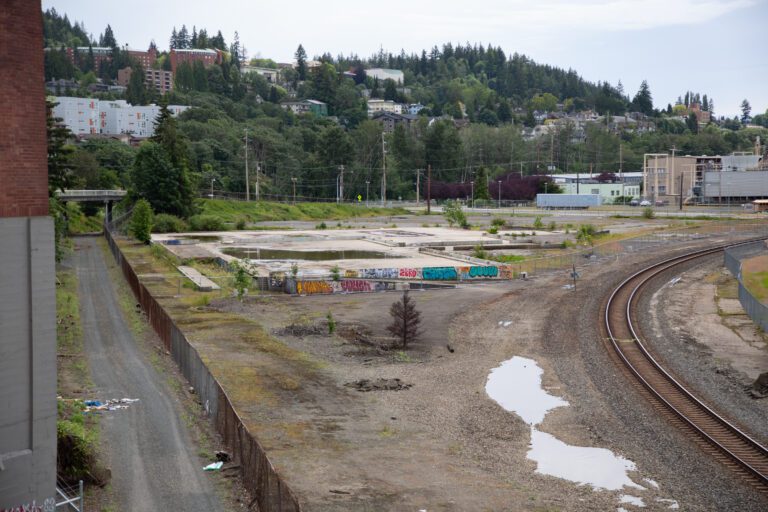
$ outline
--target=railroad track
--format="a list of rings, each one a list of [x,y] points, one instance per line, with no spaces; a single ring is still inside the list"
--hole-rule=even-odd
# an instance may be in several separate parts
[[[760,444],[697,398],[661,366],[648,351],[639,335],[635,320],[635,309],[640,290],[654,277],[672,268],[699,258],[714,254],[723,250],[725,246],[718,246],[669,259],[639,271],[625,280],[614,290],[605,307],[605,327],[607,331],[607,341],[624,367],[647,392],[655,406],[666,413],[674,423],[689,433],[695,435],[699,445],[722,462],[744,476],[764,492],[768,492],[768,449]]]

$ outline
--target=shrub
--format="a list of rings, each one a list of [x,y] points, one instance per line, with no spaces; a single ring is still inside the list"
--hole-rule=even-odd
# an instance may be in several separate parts
[[[533,226],[534,229],[539,230],[543,229],[544,225],[540,216],[537,216],[534,221]]]
[[[331,276],[334,282],[335,281],[339,281],[341,277],[340,274],[340,269],[338,265],[334,265],[331,270]]]
[[[460,227],[464,229],[468,229],[469,225],[460,204],[455,201],[447,201],[443,208],[443,214],[450,226],[458,225]]]
[[[484,249],[482,245],[476,245],[473,250],[473,257],[480,259],[487,259],[488,254],[487,253]]]
[[[326,316],[327,324],[327,326],[329,334],[333,334],[335,332],[336,326],[336,322],[331,312],[329,311]]]
[[[401,347],[406,348],[409,343],[418,339],[421,333],[420,325],[421,323],[421,314],[416,308],[415,304],[409,296],[408,291],[404,291],[402,299],[391,304],[390,313],[393,322],[386,328],[399,342]]]
[[[500,217],[495,217],[491,222],[492,226],[499,227],[499,228],[505,225],[506,223],[505,219],[504,219]]]
[[[132,235],[138,240],[146,244],[150,244],[153,219],[153,212],[149,203],[145,200],[141,198],[136,204],[133,211],[130,222],[129,229]]]
[[[190,229],[193,231],[223,231],[225,228],[223,221],[218,217],[210,215],[193,215],[188,220]]]
[[[548,224],[547,229],[550,231],[555,231],[557,228],[556,222],[552,221]]]
[[[576,237],[576,239],[586,245],[592,245],[593,241],[596,231],[593,225],[588,224],[586,225],[580,225]]]
[[[237,230],[243,230],[246,228],[246,224],[247,222],[245,218],[241,217],[237,219],[235,226]]]
[[[498,228],[495,226],[493,226],[488,229],[488,233],[494,235],[498,233]]]
[[[645,207],[642,213],[642,217],[647,219],[651,219],[655,218],[655,213],[651,207]]]
[[[237,295],[238,299],[242,301],[243,297],[247,292],[249,286],[251,282],[251,278],[246,271],[243,266],[238,264],[234,263],[233,268],[235,274],[234,281],[234,285]]]
[[[161,213],[155,216],[152,228],[152,232],[157,233],[175,233],[187,231],[188,227],[185,221],[180,218],[170,214]]]
[[[317,225],[316,224],[316,229],[321,230],[327,229],[327,226],[325,222],[324,221]]]

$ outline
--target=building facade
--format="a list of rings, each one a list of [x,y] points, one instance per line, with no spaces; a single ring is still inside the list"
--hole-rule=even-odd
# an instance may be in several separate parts
[[[403,105],[390,100],[378,99],[369,99],[367,102],[367,107],[368,117],[371,118],[377,113],[382,112],[386,112],[398,114],[403,114]]]
[[[3,113],[4,128],[0,143],[0,269],[0,510],[54,510],[56,489],[57,404],[56,341],[55,253],[53,221],[49,214],[45,92],[43,69],[41,2],[30,0],[4,0],[0,9],[0,75],[11,77],[0,96],[0,109]]]
[[[279,82],[279,69],[250,66],[242,66],[240,70],[242,74],[251,73],[255,73],[260,75],[264,77],[268,83],[274,84]]]
[[[161,69],[145,68],[145,86],[149,89],[154,89],[162,95],[173,90],[173,72]],[[127,86],[129,82],[133,72],[132,68],[128,67],[118,70],[117,83],[122,86]]]
[[[327,104],[321,101],[308,99],[308,100],[285,102],[281,103],[282,108],[292,111],[294,114],[299,115],[312,112],[314,115],[323,117],[328,115]]]
[[[382,68],[372,68],[365,71],[367,77],[375,78],[381,81],[391,79],[396,83],[402,85],[404,82],[404,75],[403,71],[399,70]]]
[[[222,54],[219,50],[211,49],[171,49],[170,54],[171,70],[175,75],[178,65],[184,62],[193,63],[200,60],[206,67],[215,64],[221,63],[222,59]]]
[[[85,98],[63,97],[54,97],[55,102],[59,104],[53,110],[54,117],[61,118],[63,123],[77,136],[98,134],[109,135],[129,134],[137,138],[144,138],[151,137],[154,133],[154,123],[160,111],[159,105],[135,106],[130,104],[123,100],[108,101]],[[168,105],[169,109],[174,117],[190,107],[178,105]]]

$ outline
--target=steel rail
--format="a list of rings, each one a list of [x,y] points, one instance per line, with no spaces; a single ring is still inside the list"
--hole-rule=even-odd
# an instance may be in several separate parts
[[[755,241],[750,240],[696,251],[664,260],[639,271],[626,278],[611,294],[605,306],[605,325],[610,340],[616,353],[624,364],[646,389],[671,412],[699,435],[707,442],[739,465],[764,486],[768,486],[768,470],[755,467],[754,462],[745,460],[745,456],[735,453],[731,441],[741,442],[752,452],[747,455],[760,458],[768,469],[768,449],[717,413],[690,392],[655,360],[642,342],[633,322],[632,313],[639,291],[653,278],[674,267],[693,260],[722,251],[726,247],[734,246]],[[618,331],[616,321],[624,324],[631,336],[632,345],[636,347],[644,359],[651,367],[650,371],[639,368],[644,361],[632,361],[632,356],[623,348],[622,344],[614,334]],[[712,433],[712,426],[701,426],[707,419],[714,420],[715,425],[724,429],[724,433]],[[658,389],[669,383],[677,392],[677,396],[672,396],[669,391]],[[683,405],[693,409],[687,413],[671,402],[680,402],[682,398]],[[619,301],[619,295],[623,294],[630,290],[625,304]],[[620,320],[611,320],[611,313],[622,315]],[[704,420],[690,417],[697,414],[704,414]],[[662,381],[655,384],[651,382],[654,378]],[[730,436],[726,440],[722,436]]]

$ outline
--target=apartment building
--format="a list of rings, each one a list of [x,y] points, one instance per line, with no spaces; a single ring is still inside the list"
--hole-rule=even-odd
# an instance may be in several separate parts
[[[136,106],[129,104],[125,100],[107,101],[85,98],[63,97],[55,97],[54,101],[58,103],[53,112],[54,117],[61,118],[63,123],[77,136],[98,134],[111,135],[128,134],[137,138],[144,138],[151,137],[154,133],[154,123],[160,111],[159,105]],[[175,117],[190,107],[178,105],[168,105],[169,110]]]
[[[377,99],[369,99],[367,102],[367,109],[368,117],[371,118],[377,113],[382,112],[386,112],[398,114],[403,114],[403,110],[404,106],[391,100]]]
[[[144,68],[145,78],[144,83],[148,89],[153,89],[162,94],[173,90],[173,72],[160,69]],[[127,86],[130,80],[132,73],[132,68],[126,67],[118,71],[117,83],[122,86]]]
[[[175,74],[178,65],[184,62],[194,63],[196,61],[202,62],[206,67],[214,64],[218,64],[222,62],[222,52],[214,49],[172,49],[170,52],[170,59],[172,72]]]

